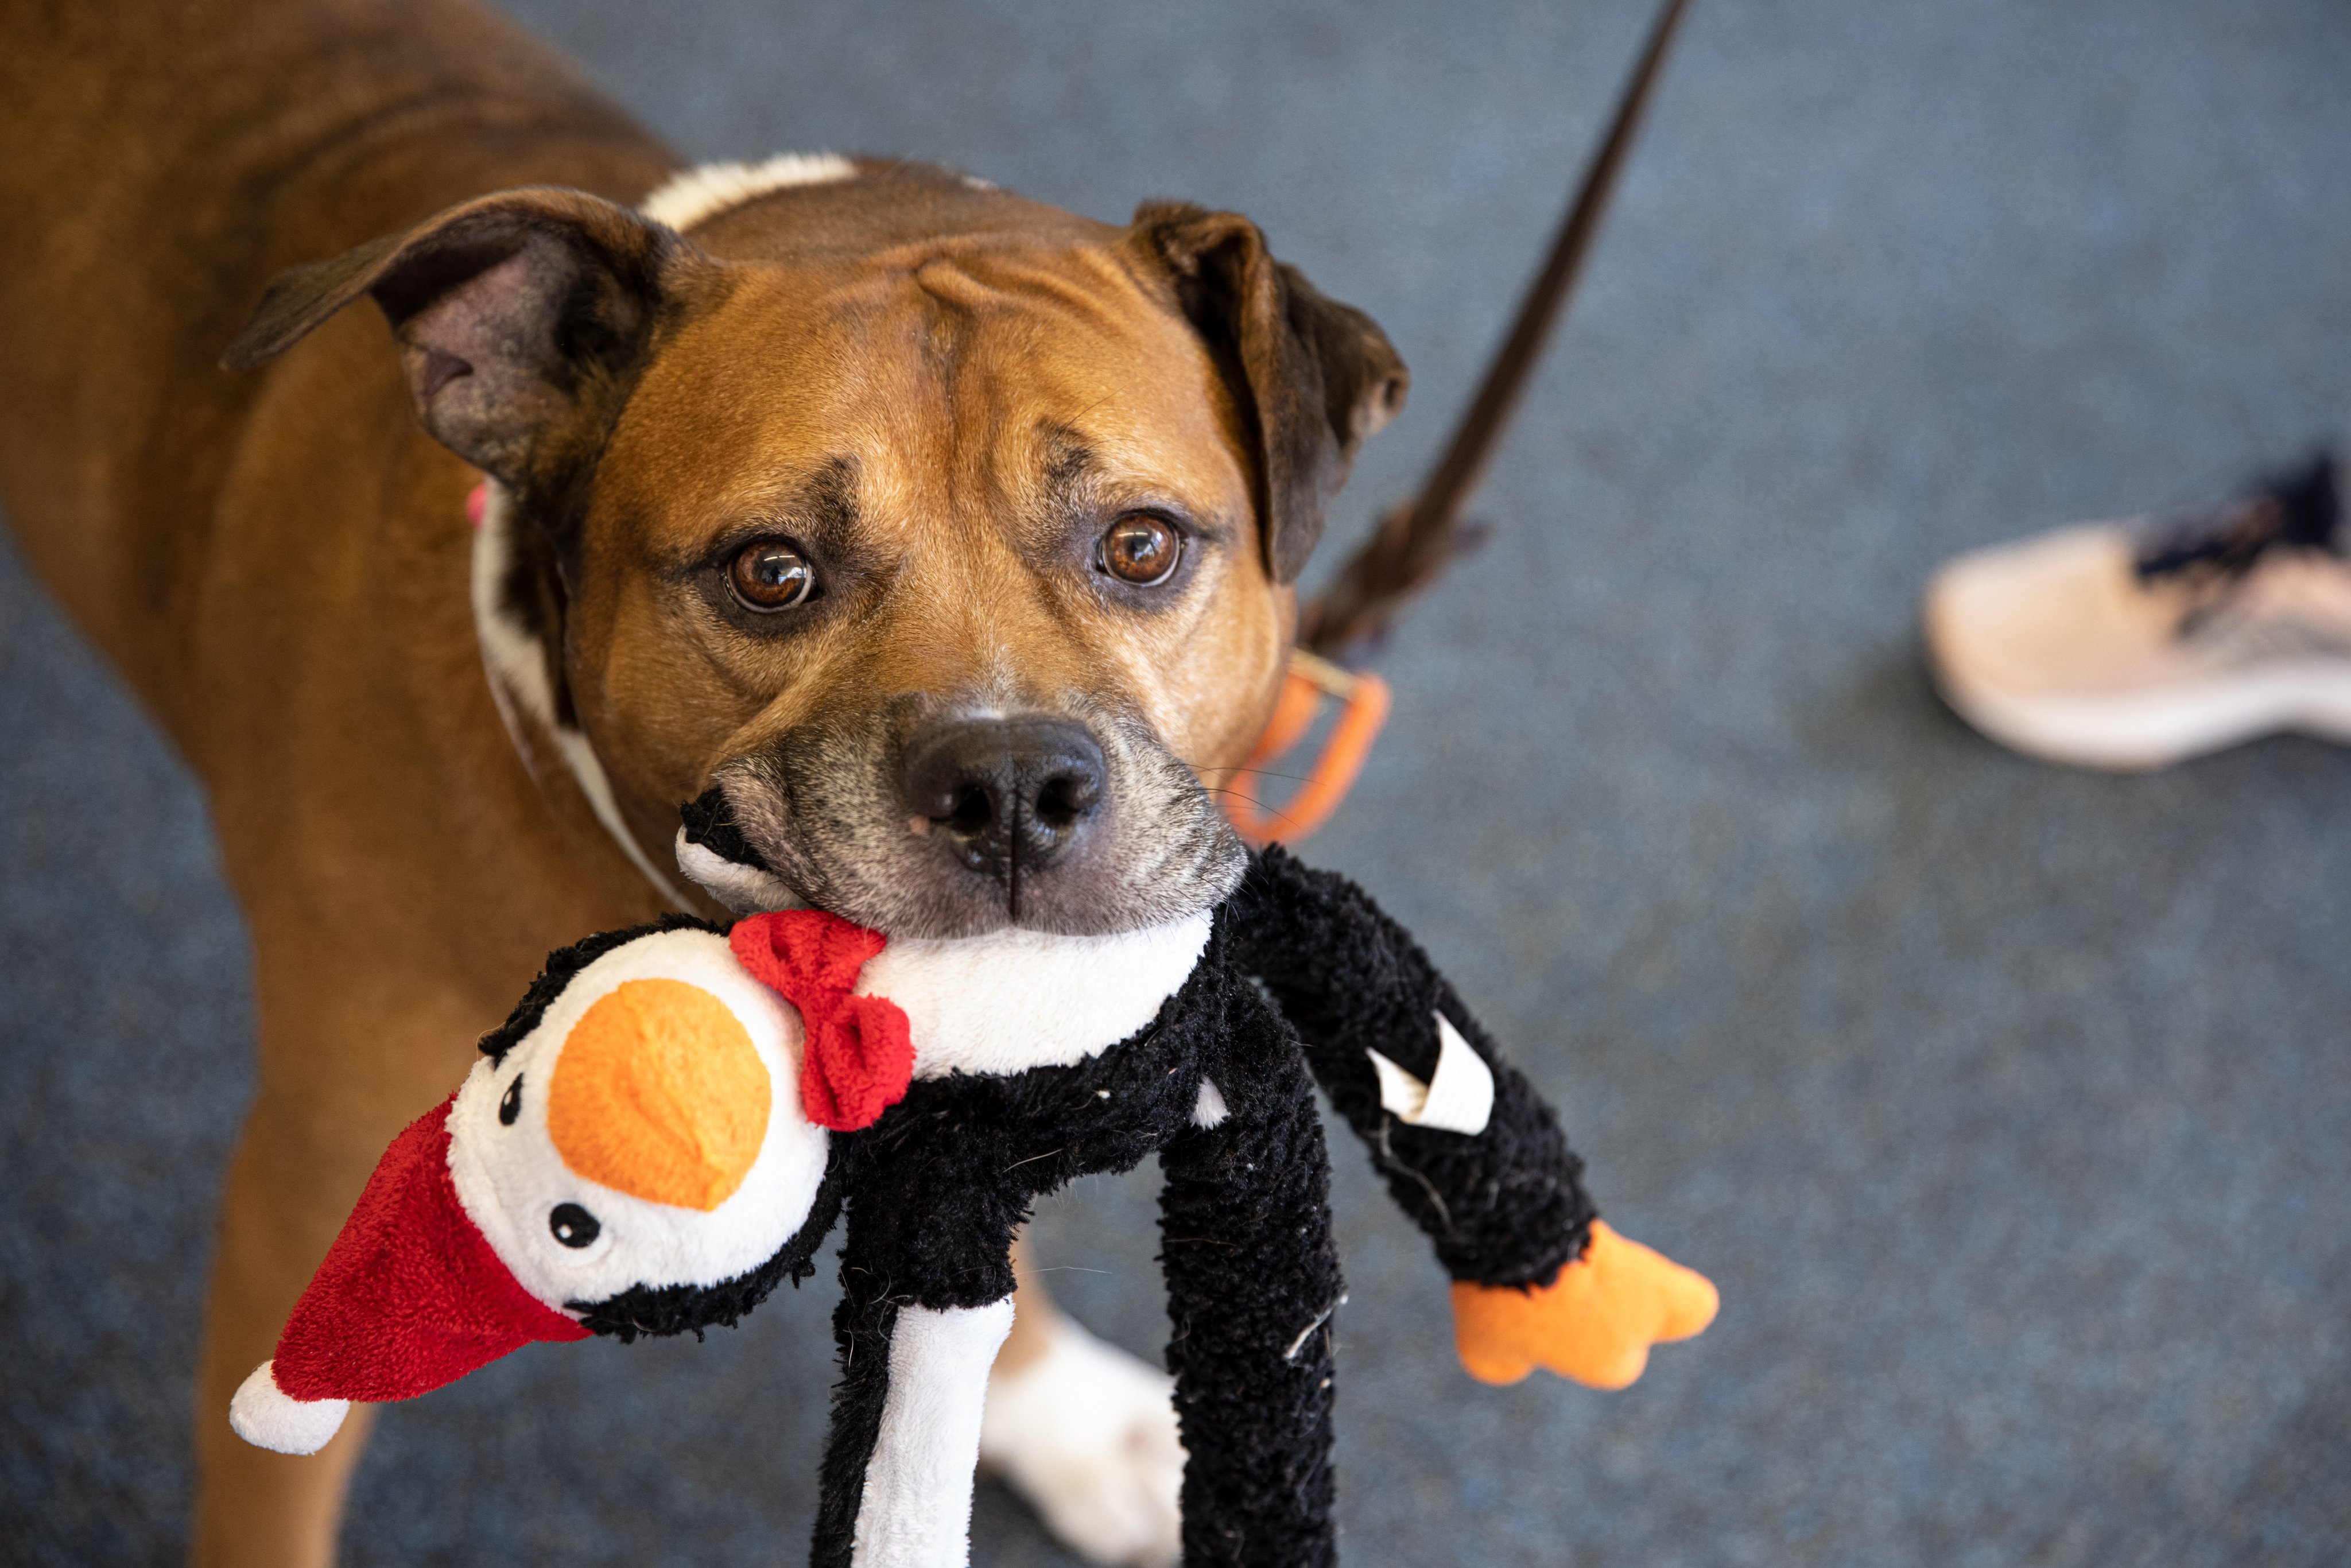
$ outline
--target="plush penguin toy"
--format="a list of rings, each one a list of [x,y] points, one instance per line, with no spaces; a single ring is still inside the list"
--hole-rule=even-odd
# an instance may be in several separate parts
[[[776,909],[779,886],[711,796],[688,810],[680,864],[747,915],[726,933],[684,919],[596,938],[558,954],[455,1098],[394,1144],[267,1363],[240,1390],[231,1418],[250,1441],[300,1453],[323,1444],[349,1400],[412,1397],[532,1340],[675,1333],[733,1321],[786,1277],[799,1279],[844,1200],[848,1218],[835,1332],[842,1361],[811,1558],[821,1568],[948,1568],[963,1563],[987,1375],[1012,1318],[1011,1239],[1036,1198],[1079,1176],[1158,1158],[1176,1406],[1187,1458],[1182,1497],[1186,1563],[1332,1563],[1332,1317],[1343,1297],[1327,1210],[1328,1164],[1312,1089],[1322,1086],[1453,1275],[1457,1345],[1473,1375],[1512,1382],[1540,1364],[1601,1387],[1630,1383],[1654,1343],[1698,1333],[1716,1309],[1711,1285],[1599,1222],[1552,1113],[1507,1063],[1410,938],[1351,883],[1267,849],[1218,909],[1168,926],[1102,937],[1009,931],[956,940],[890,939],[816,911]]]

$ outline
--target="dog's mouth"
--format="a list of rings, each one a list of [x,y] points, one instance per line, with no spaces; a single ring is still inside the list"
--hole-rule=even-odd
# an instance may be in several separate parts
[[[716,769],[710,788],[683,809],[677,852],[682,871],[737,914],[792,906],[816,906],[896,936],[960,938],[1011,926],[1065,935],[1102,935],[1168,924],[1210,908],[1233,891],[1247,863],[1242,845],[1197,780],[1137,719],[1092,709],[1019,714],[941,709],[909,698],[885,712],[814,722]]]
[[[675,855],[681,871],[717,902],[739,915],[806,906],[808,902],[786,883],[743,835],[723,788],[716,783],[696,799],[681,806],[682,823],[675,840]]]

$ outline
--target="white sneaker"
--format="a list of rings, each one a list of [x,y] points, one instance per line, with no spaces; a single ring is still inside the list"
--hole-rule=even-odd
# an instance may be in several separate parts
[[[2164,526],[2145,521],[2085,525],[1962,556],[1944,565],[1926,589],[1923,611],[1928,657],[1938,688],[1955,711],[1991,737],[2020,751],[2064,763],[2115,769],[2149,769],[2281,730],[2351,741],[2351,560],[2343,556],[2333,461],[2325,457],[2213,513]]]
[[[1034,1508],[1061,1542],[1095,1562],[1124,1568],[1167,1568],[1181,1558],[1179,1492],[1186,1457],[1172,1405],[1173,1379],[1154,1366],[1098,1339],[1068,1319],[1059,1319],[1046,1352],[1016,1372],[990,1377],[980,1439],[980,1459]]]

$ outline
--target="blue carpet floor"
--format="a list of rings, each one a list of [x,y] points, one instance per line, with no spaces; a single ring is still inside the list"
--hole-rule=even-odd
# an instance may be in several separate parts
[[[1418,931],[1562,1110],[1610,1218],[1719,1281],[1721,1322],[1624,1393],[1471,1385],[1451,1361],[1442,1280],[1343,1141],[1336,1200],[1353,1300],[1340,1319],[1342,1524],[1350,1564],[2327,1564],[2351,1561],[2351,754],[2283,738],[2145,779],[2069,774],[2000,753],[1939,709],[1919,674],[1913,606],[1924,575],[1952,550],[2064,521],[2199,499],[2351,418],[2351,11],[2337,1],[1699,0],[1586,287],[1482,501],[1497,534],[1405,627],[1384,658],[1398,713],[1352,805],[1308,853],[1360,877]],[[513,6],[695,156],[830,148],[933,156],[1102,217],[1164,194],[1242,208],[1324,288],[1374,313],[1416,370],[1413,410],[1373,449],[1340,516],[1352,535],[1427,462],[1542,240],[1646,19],[1640,0],[1233,0],[1150,6],[522,0]],[[11,557],[0,585],[0,1561],[57,1564],[171,1563],[182,1549],[195,1324],[220,1166],[250,1086],[245,942],[191,781]],[[802,1557],[828,1379],[824,1280],[708,1343],[531,1352],[385,1419],[346,1538],[351,1563],[769,1563]],[[1090,1185],[1046,1214],[1040,1247],[1076,1311],[1144,1352],[1163,1339],[1145,1181]],[[982,1490],[977,1562],[1067,1562],[1006,1493]]]

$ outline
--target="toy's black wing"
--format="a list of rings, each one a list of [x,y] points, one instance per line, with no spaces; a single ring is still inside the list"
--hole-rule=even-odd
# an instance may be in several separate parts
[[[1548,1285],[1562,1264],[1583,1256],[1596,1211],[1581,1183],[1582,1162],[1568,1147],[1552,1109],[1510,1065],[1408,933],[1346,877],[1309,869],[1277,846],[1254,856],[1247,879],[1228,906],[1238,962],[1263,982],[1303,1042],[1311,1071],[1364,1143],[1399,1205],[1432,1239],[1439,1259],[1456,1281],[1489,1285]]]

